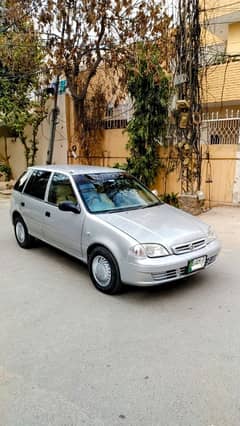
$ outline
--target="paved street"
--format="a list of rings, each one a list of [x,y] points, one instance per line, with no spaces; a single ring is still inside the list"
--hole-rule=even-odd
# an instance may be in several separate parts
[[[95,290],[89,279],[86,267],[75,260],[45,245],[29,250],[21,250],[15,242],[9,217],[9,201],[0,200],[0,418],[0,426],[122,426],[240,426],[240,274],[238,266],[240,262],[240,209],[227,207],[214,209],[202,215],[202,219],[209,223],[214,224],[222,240],[223,248],[217,264],[199,275],[168,286],[146,289],[128,288],[124,294],[116,296],[106,296]]]

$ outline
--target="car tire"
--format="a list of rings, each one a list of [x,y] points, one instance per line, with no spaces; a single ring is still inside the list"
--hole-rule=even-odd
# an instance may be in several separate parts
[[[19,216],[15,218],[14,223],[14,229],[15,235],[18,245],[22,248],[26,249],[32,247],[34,240],[35,239],[31,236],[30,236],[26,225],[22,218]]]
[[[90,253],[88,260],[88,264],[89,274],[94,285],[97,289],[106,294],[112,295],[118,293],[122,290],[123,286],[120,276],[119,268],[117,262],[111,252],[104,247],[98,246],[93,249]]]

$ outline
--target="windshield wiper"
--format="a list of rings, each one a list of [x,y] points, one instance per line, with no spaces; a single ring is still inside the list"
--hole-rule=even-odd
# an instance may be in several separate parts
[[[93,212],[92,213],[96,214],[117,213],[130,211],[134,210],[143,209],[159,205],[160,205],[164,204],[159,200],[159,201],[149,205],[145,205],[143,206],[141,205],[137,206],[133,206],[119,207],[114,209],[104,210]]]
[[[147,208],[152,207],[163,204],[160,200],[158,201],[153,203],[145,206],[142,206],[142,208]]]

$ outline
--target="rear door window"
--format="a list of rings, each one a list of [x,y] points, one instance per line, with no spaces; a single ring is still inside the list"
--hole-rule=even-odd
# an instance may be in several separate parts
[[[29,179],[25,188],[24,193],[32,196],[42,200],[44,199],[46,189],[51,172],[46,171],[42,170],[34,170],[31,175]]]
[[[25,185],[31,173],[31,172],[32,171],[28,170],[24,172],[19,178],[16,182],[14,186],[14,190],[19,191],[17,192],[22,192]]]

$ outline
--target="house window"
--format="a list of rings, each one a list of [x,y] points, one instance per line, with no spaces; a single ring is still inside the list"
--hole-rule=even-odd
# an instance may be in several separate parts
[[[220,144],[220,138],[218,134],[211,134],[210,139],[210,144],[212,145],[216,144]]]

